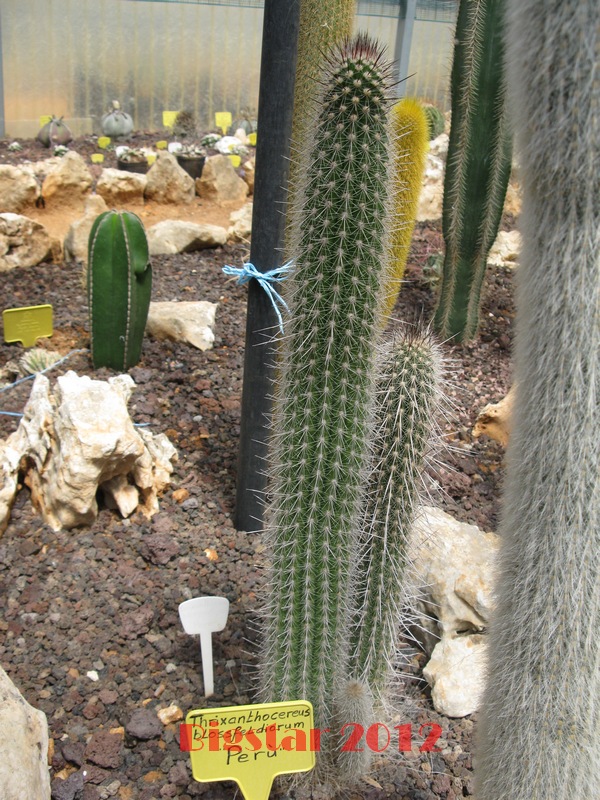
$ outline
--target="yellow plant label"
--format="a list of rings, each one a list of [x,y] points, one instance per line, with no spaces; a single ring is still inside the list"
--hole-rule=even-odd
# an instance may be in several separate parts
[[[231,154],[228,157],[232,164],[234,168],[236,168],[240,166],[241,162],[241,158],[239,155]]]
[[[177,116],[179,112],[177,111],[163,111],[162,114],[163,127],[171,128],[174,126]]]
[[[38,338],[52,336],[53,330],[53,310],[50,304],[44,305],[3,310],[4,339],[6,343],[21,341],[24,347],[34,347]]]
[[[99,148],[104,149],[108,147],[111,143],[111,139],[112,138],[103,136],[98,138],[97,143]]]
[[[40,127],[44,126],[52,120],[52,116],[50,115],[44,115],[40,116],[39,121]]]
[[[150,165],[154,164],[156,160],[157,157],[156,154],[148,154],[146,158],[147,158],[147,163]]]
[[[256,146],[257,138],[257,134],[256,132],[252,132],[248,134],[248,140],[250,145],[255,146]]]
[[[220,111],[215,113],[215,125],[222,130],[224,136],[226,134],[228,129],[232,123],[232,116],[231,112]]]
[[[164,150],[167,149],[168,144],[166,140],[161,140],[156,142],[156,148],[160,150]]]
[[[104,154],[98,153],[93,153],[95,154],[91,154],[90,158],[92,162],[98,164],[103,163],[104,159]]]
[[[237,783],[246,800],[268,800],[274,778],[281,774],[309,771],[315,766],[315,735],[312,706],[307,700],[195,710],[187,714],[185,724],[180,726],[180,749],[190,751],[193,779],[199,782],[232,780]]]

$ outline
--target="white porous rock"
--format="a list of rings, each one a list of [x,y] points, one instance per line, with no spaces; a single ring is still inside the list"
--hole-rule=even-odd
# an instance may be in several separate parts
[[[31,267],[47,260],[52,260],[54,244],[46,229],[42,224],[22,215],[11,213],[2,213],[0,217],[0,272],[6,272],[21,267]]]
[[[0,797],[4,800],[50,800],[51,794],[50,777],[48,767],[48,727],[45,713],[30,706],[12,682],[4,670],[0,667],[0,754]]]
[[[47,203],[56,201],[68,203],[80,202],[91,190],[93,180],[91,173],[82,157],[74,151],[69,151],[59,161],[45,179],[42,186],[42,196]]]
[[[464,717],[476,711],[481,700],[486,666],[487,644],[485,632],[494,606],[493,577],[499,546],[499,536],[484,532],[476,526],[459,522],[441,510],[422,506],[414,524],[409,545],[409,560],[413,564],[416,624],[414,632],[431,658],[424,670],[424,676],[431,686],[433,705],[438,712],[450,717]]]
[[[243,163],[242,167],[243,171],[243,179],[248,186],[250,196],[253,195],[254,191],[255,177],[255,160],[256,159],[252,158],[247,161]]]
[[[28,205],[33,205],[40,194],[40,186],[31,172],[11,165],[3,164],[0,167],[0,213],[8,212],[19,213]]]
[[[422,190],[420,194],[416,218],[417,221],[437,220],[441,218],[442,214],[444,171],[444,161],[441,156],[435,154],[430,150],[427,154]],[[446,134],[443,134],[437,139],[441,139]]]
[[[493,404],[488,404],[482,409],[477,418],[476,423],[473,429],[473,436],[478,437],[484,434],[500,443],[503,447],[507,446],[510,436],[512,424],[512,417],[515,394],[515,387],[512,387],[504,398],[497,403]]]
[[[512,231],[499,231],[495,242],[491,249],[487,258],[488,263],[495,265],[513,268],[517,266],[522,242],[519,231],[514,230]]]
[[[429,152],[432,156],[436,156],[444,163],[446,161],[449,143],[449,135],[446,133],[442,133],[434,139],[430,141]]]
[[[243,202],[247,196],[249,191],[248,185],[236,172],[228,157],[224,155],[217,155],[207,158],[200,178],[196,179],[196,192],[202,198],[219,203],[230,202]]]
[[[253,202],[248,202],[240,209],[231,213],[230,218],[230,226],[227,233],[228,240],[234,242],[247,242],[250,240],[252,224],[253,206]]]
[[[102,171],[96,185],[96,192],[101,195],[108,205],[143,205],[144,197],[148,179],[146,174],[140,174],[112,168],[107,168]]]
[[[227,242],[227,230],[223,227],[205,223],[199,223],[177,220],[164,220],[150,227],[147,231],[147,235],[150,255],[172,254],[222,246]]]
[[[64,248],[65,260],[70,261],[76,260],[87,264],[88,256],[88,245],[90,232],[94,222],[98,215],[108,210],[108,207],[102,196],[94,194],[88,197],[85,202],[83,217],[73,222],[70,227],[64,241]]]
[[[166,151],[160,151],[155,162],[147,173],[147,182],[145,192],[145,197],[158,203],[167,204],[188,204],[193,202],[195,195],[195,187],[194,180],[178,164],[175,156]]]
[[[219,153],[226,155],[232,153],[233,150],[247,143],[242,141],[237,135],[233,136],[229,135],[220,138],[214,145],[215,149],[219,151]]]
[[[164,302],[151,302],[146,327],[147,334],[157,339],[167,339],[186,342],[203,351],[211,349],[214,342],[213,328],[215,323],[215,317],[218,304],[202,301],[168,301]]]
[[[138,508],[149,516],[158,509],[157,497],[168,482],[176,452],[163,433],[155,437],[150,432],[135,428],[127,410],[127,404],[135,384],[129,375],[116,376],[104,382],[70,372],[58,378],[52,394],[48,379],[43,375],[37,375],[18,430],[0,445],[0,473],[6,490],[0,489],[0,532],[7,527],[12,501],[10,494],[20,465],[25,472],[23,481],[31,488],[31,498],[47,524],[55,530],[91,523],[97,514],[96,494],[100,488],[125,517]],[[135,479],[141,475],[141,484]]]

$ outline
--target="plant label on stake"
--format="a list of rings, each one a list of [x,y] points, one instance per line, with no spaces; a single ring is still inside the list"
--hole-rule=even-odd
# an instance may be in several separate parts
[[[221,111],[223,112],[215,112],[215,123],[216,127],[221,129],[224,135],[226,135],[228,129],[232,123],[232,116],[231,112]]]
[[[307,700],[195,710],[188,712],[185,724],[180,726],[180,749],[190,751],[193,779],[199,782],[231,780],[237,783],[246,800],[268,800],[274,778],[278,775],[308,771],[315,765],[313,707]]]
[[[53,333],[53,310],[50,304],[3,310],[4,339],[6,343],[21,341],[24,347],[34,347],[38,338],[51,337]]]
[[[98,147],[102,149],[106,149],[111,143],[111,138],[106,136],[101,136],[103,137],[99,137],[97,141]]]
[[[177,116],[179,112],[177,111],[163,111],[162,114],[163,127],[167,128],[171,128],[174,126]]]
[[[229,606],[229,602],[225,597],[196,597],[179,604],[179,613],[183,628],[187,634],[200,636],[204,689],[205,697],[211,696],[214,692],[214,680],[212,650],[212,633],[223,630],[227,621]]]

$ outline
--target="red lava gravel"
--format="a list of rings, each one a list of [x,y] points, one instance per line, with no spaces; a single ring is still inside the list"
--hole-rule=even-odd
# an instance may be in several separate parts
[[[47,714],[52,740],[53,800],[234,798],[237,789],[233,783],[201,784],[192,780],[188,754],[179,751],[179,720],[163,725],[156,712],[174,704],[183,709],[252,703],[253,670],[260,605],[262,546],[259,534],[236,532],[231,521],[235,491],[247,291],[222,275],[223,264],[241,265],[248,255],[243,246],[228,246],[210,251],[153,258],[155,300],[206,300],[218,302],[214,349],[203,353],[185,344],[145,340],[141,363],[129,371],[137,385],[129,406],[135,423],[150,423],[152,432],[165,432],[179,451],[171,487],[160,500],[160,511],[149,521],[139,514],[125,520],[104,507],[92,526],[54,533],[32,508],[27,488],[19,492],[8,528],[0,540],[0,593],[5,599],[1,625],[0,662],[27,700]],[[480,407],[503,397],[510,385],[510,345],[514,312],[511,271],[496,268],[489,270],[480,337],[471,345],[447,347],[450,396],[455,405],[445,431],[451,447],[430,475],[441,489],[437,502],[452,515],[492,531],[497,527],[504,452],[493,440],[472,438],[471,431]],[[436,714],[420,674],[425,658],[416,648],[408,650],[407,670],[398,687],[408,699],[402,722],[440,724],[439,752],[419,752],[419,739],[411,752],[393,758],[384,753],[375,763],[370,779],[345,797],[415,800],[453,799],[472,796],[472,737],[474,718],[449,719]],[[55,336],[46,345],[63,353],[89,345],[86,300],[78,264],[46,265],[0,275],[0,293],[5,308],[50,302],[54,308]],[[226,596],[232,605],[226,630],[214,636],[215,695],[204,701],[198,640],[183,634],[177,605],[190,597],[209,594]],[[396,308],[396,318],[411,322],[431,317],[434,293],[422,274],[428,256],[443,249],[439,226],[420,224],[416,229],[405,285]],[[78,354],[48,374],[51,380],[68,369],[106,380],[109,370],[93,371],[87,352]],[[30,381],[2,394],[2,410],[21,412],[32,386]],[[1,345],[0,366],[22,354],[21,345]],[[16,429],[16,419],[0,415],[0,437]]]

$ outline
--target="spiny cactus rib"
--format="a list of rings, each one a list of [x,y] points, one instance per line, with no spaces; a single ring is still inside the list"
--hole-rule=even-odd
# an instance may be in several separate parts
[[[350,673],[369,685],[377,701],[382,703],[388,686],[397,649],[398,628],[404,596],[407,541],[419,496],[426,456],[431,444],[437,410],[442,369],[440,352],[430,335],[409,332],[386,344],[379,355],[374,433],[373,467],[367,483],[367,500],[357,556],[357,568],[353,583],[353,626],[350,644]]]
[[[314,704],[316,725],[329,727],[336,684],[343,666],[348,624],[344,615],[354,519],[360,501],[368,424],[369,397],[372,386],[373,346],[378,330],[377,306],[382,288],[388,145],[386,113],[389,103],[390,69],[376,45],[363,35],[337,48],[328,65],[320,110],[303,172],[303,208],[296,222],[294,254],[296,270],[289,283],[291,316],[286,325],[274,421],[272,503],[267,517],[272,555],[271,583],[262,659],[263,697],[273,700],[304,697]]]
[[[452,117],[445,177],[442,221],[446,250],[440,293],[434,319],[435,328],[443,338],[453,337],[458,341],[467,341],[477,334],[481,294],[487,263],[487,255],[497,235],[510,173],[512,146],[506,111],[505,94],[503,30],[505,0],[461,0],[456,30],[454,59],[452,71]]]
[[[394,228],[391,239],[390,276],[386,286],[386,295],[383,307],[383,319],[385,323],[392,312],[401,287],[413,233],[429,145],[428,126],[427,119],[422,105],[414,98],[405,98],[392,107],[391,116],[392,134],[394,138],[392,150],[392,186],[391,193],[395,213]]]
[[[88,296],[90,319],[91,349],[94,367],[106,366],[118,370],[126,370],[139,362],[151,295],[152,271],[149,263],[148,244],[142,223],[136,215],[130,212],[109,211],[98,216],[90,231],[88,254]]]
[[[597,3],[586,0],[509,0],[507,58],[511,99],[518,141],[523,201],[521,224],[523,247],[520,261],[515,366],[516,392],[501,532],[503,544],[499,574],[497,607],[490,631],[488,681],[482,705],[477,755],[476,794],[480,800],[569,800],[599,796],[600,677],[600,174],[597,161],[600,148],[600,41]]]

